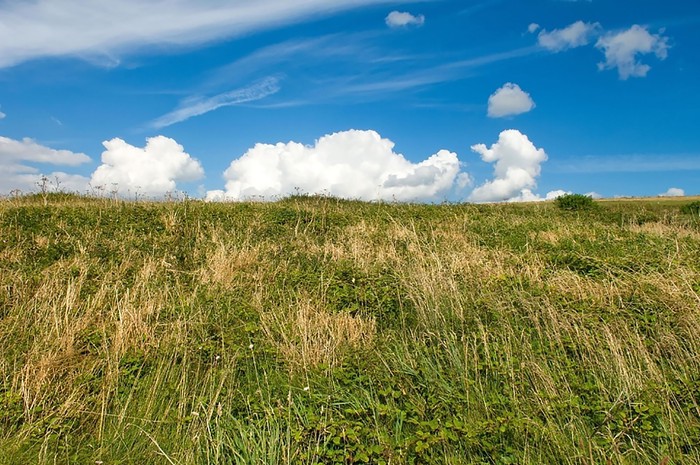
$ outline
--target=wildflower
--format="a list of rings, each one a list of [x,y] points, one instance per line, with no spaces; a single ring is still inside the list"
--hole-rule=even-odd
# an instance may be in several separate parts
[[[251,351],[252,350],[254,346],[253,343],[250,343],[248,347]]]
[[[307,392],[311,389],[310,388],[309,386],[305,386],[303,389],[303,391]]]
[[[216,355],[215,357],[215,361],[219,361],[221,358],[221,356],[220,355]]]

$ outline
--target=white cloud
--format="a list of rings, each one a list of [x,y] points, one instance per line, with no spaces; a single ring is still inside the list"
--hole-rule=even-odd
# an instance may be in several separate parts
[[[367,200],[440,200],[454,188],[464,187],[470,183],[467,173],[460,173],[460,164],[456,154],[443,150],[418,163],[413,163],[393,151],[394,143],[371,130],[349,130],[324,136],[317,140],[313,146],[306,146],[299,143],[257,144],[238,159],[234,160],[224,174],[227,189],[207,192],[208,200],[240,200],[259,197],[269,200],[299,192],[311,194],[327,194],[338,197]]]
[[[24,192],[36,191],[42,175],[34,164],[48,164],[58,166],[76,166],[90,162],[90,158],[82,153],[77,153],[66,150],[56,150],[42,145],[29,138],[25,138],[20,141],[4,137],[0,137],[0,192],[7,193],[13,190],[20,190]],[[46,174],[52,188],[61,188],[82,191],[86,184],[86,177],[67,174],[59,171]]]
[[[545,200],[553,200],[559,197],[566,195],[572,194],[572,192],[559,189],[557,190],[551,191],[546,194]]]
[[[562,160],[553,160],[548,169],[550,173],[567,174],[604,173],[628,173],[651,172],[686,171],[700,171],[700,153],[676,154],[650,154],[640,155],[614,154],[588,155]]]
[[[56,165],[76,166],[90,161],[89,157],[82,153],[76,153],[66,150],[57,150],[41,145],[29,138],[25,138],[19,141],[0,136],[0,163],[9,163],[25,162],[46,163]]]
[[[668,52],[668,38],[657,34],[650,34],[646,27],[633,25],[629,30],[616,33],[609,33],[600,38],[595,45],[605,53],[605,62],[598,64],[600,70],[617,68],[620,79],[625,80],[631,77],[645,77],[651,67],[637,60],[637,55],[654,53],[658,59],[666,59]]]
[[[535,104],[529,94],[525,92],[516,84],[510,83],[506,83],[489,97],[488,102],[488,116],[493,118],[502,117],[520,114],[528,112],[534,108]]]
[[[262,29],[301,21],[308,18],[367,5],[393,3],[388,0],[306,0],[302,2],[283,0],[240,0],[236,1],[202,0],[196,2],[181,0],[121,0],[117,2],[102,0],[34,0],[0,2],[0,15],[3,19],[3,26],[0,30],[0,68],[14,65],[32,59],[44,57],[73,56],[112,66],[119,63],[121,55],[144,47],[193,45],[238,36]]]
[[[223,93],[208,98],[198,97],[191,97],[181,102],[178,108],[158,118],[151,123],[152,127],[159,129],[184,121],[192,117],[204,114],[222,107],[230,106],[262,99],[279,91],[278,78],[270,76],[252,84],[247,87]]]
[[[407,12],[391,11],[385,19],[387,25],[392,28],[404,27],[412,25],[419,26],[423,25],[425,21],[424,15],[414,15]]]
[[[1,111],[0,112],[0,120],[4,119],[6,116],[6,114]]]
[[[587,45],[592,37],[598,33],[601,27],[599,23],[585,23],[582,21],[578,21],[562,29],[556,29],[550,32],[543,30],[538,34],[538,41],[539,45],[549,50],[556,52]]]
[[[527,136],[516,130],[512,129],[501,132],[497,143],[488,148],[483,144],[478,144],[471,147],[473,151],[481,155],[482,160],[489,163],[494,163],[494,178],[473,190],[468,199],[474,202],[488,202],[533,199],[532,189],[537,186],[536,178],[540,175],[541,169],[540,164],[548,159],[545,150],[536,148]]]
[[[670,197],[680,197],[685,196],[685,192],[683,189],[679,188],[671,187],[666,192],[659,194],[659,196]]]
[[[102,187],[111,190],[114,186],[121,194],[134,193],[139,193],[150,196],[161,196],[169,192],[174,192],[179,181],[194,181],[204,177],[204,171],[199,162],[184,151],[183,147],[174,140],[163,136],[148,138],[145,148],[135,147],[118,138],[103,142],[106,149],[102,154],[102,164],[95,170],[90,180],[90,185],[94,188]]]
[[[529,33],[533,33],[540,29],[540,25],[536,23],[531,23],[528,27],[528,31]]]
[[[572,194],[572,192],[559,189],[547,192],[546,196],[542,198],[539,194],[533,193],[531,189],[525,188],[518,195],[507,200],[507,202],[537,202],[553,200],[564,195]]]
[[[36,172],[28,173],[13,173],[8,177],[0,181],[0,193],[9,194],[14,191],[18,191],[22,193],[32,193],[41,192],[43,188],[50,192],[59,192],[82,193],[87,192],[89,179],[83,175],[71,174],[60,171],[55,171],[45,174]]]
[[[600,194],[594,191],[584,194],[587,196],[592,198],[593,199],[600,199],[604,197]]]

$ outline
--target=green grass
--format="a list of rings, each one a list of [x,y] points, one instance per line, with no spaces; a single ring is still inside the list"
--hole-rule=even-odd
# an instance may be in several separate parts
[[[51,194],[0,200],[0,465],[89,463],[128,464],[700,464],[700,218],[681,212],[684,200],[605,201],[588,211],[564,211],[552,203],[497,205],[425,205],[369,203],[299,195],[273,203],[129,202]]]

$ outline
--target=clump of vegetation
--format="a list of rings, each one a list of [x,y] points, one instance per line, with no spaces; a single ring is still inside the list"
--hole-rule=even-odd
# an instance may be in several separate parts
[[[384,204],[299,195],[273,203],[133,202],[50,195],[0,200],[0,465],[92,463],[157,464],[524,464],[700,464],[700,269],[696,260],[700,244],[700,224],[681,214],[676,204],[657,201],[605,202],[596,215],[571,215],[552,204],[444,205]]]
[[[700,216],[700,201],[693,201],[693,202],[683,205],[680,209],[682,213],[687,214],[698,216]]]
[[[557,207],[563,210],[572,211],[590,210],[596,205],[591,196],[583,195],[584,194],[566,194],[556,198],[555,203]]]

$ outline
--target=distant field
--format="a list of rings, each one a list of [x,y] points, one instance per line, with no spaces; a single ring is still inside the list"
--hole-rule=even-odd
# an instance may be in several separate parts
[[[696,201],[700,201],[700,196],[687,196],[677,197],[627,197],[611,199],[609,198],[599,200],[603,202],[621,203],[628,202],[640,202],[648,204],[659,204],[680,205]]]
[[[700,197],[603,200],[587,211],[562,211],[553,203],[473,205],[428,205],[369,203],[299,195],[273,203],[127,202],[52,194],[0,200],[0,464],[700,464],[700,217],[682,213],[680,207]]]

